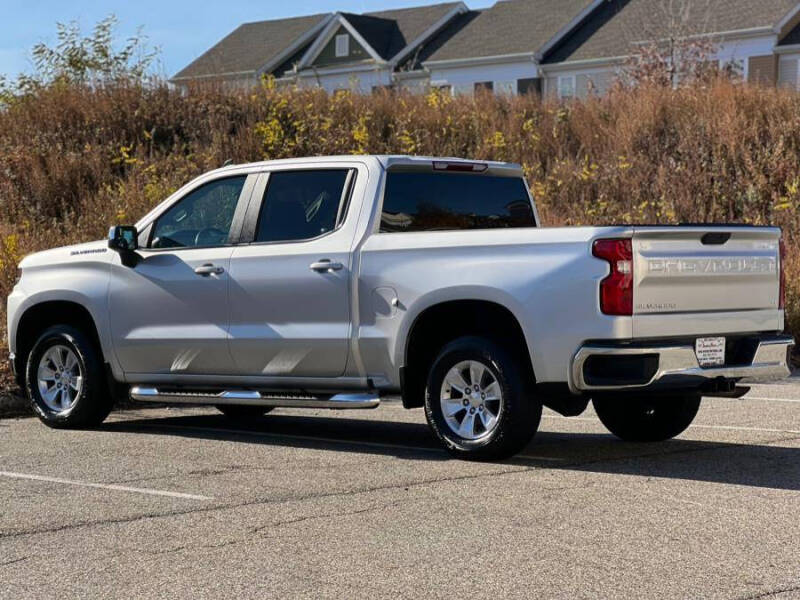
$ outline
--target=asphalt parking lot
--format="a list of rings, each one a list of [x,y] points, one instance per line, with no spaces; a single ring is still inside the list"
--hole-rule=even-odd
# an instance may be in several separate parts
[[[744,400],[707,399],[695,425],[676,441],[652,445],[625,444],[608,435],[590,411],[574,420],[547,412],[535,441],[517,459],[492,465],[454,461],[436,447],[420,411],[407,412],[394,402],[373,411],[341,412],[279,410],[246,426],[235,425],[211,409],[146,409],[116,413],[97,431],[50,431],[33,418],[0,421],[0,597],[183,597],[510,598],[800,598],[800,383],[756,387]]]

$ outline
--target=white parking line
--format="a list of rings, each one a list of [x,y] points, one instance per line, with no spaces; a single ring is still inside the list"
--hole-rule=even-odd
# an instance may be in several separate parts
[[[800,399],[790,399],[767,397],[745,396],[741,399],[746,400],[763,401],[767,401],[787,403],[796,403],[800,404]]]
[[[689,429],[698,429],[696,428],[741,431],[761,432],[772,433],[784,433],[800,435],[800,430],[747,427],[716,425],[706,425],[692,424]],[[558,415],[543,415],[543,418],[571,421],[593,422],[600,424],[599,420],[595,418],[575,417],[566,417]]]
[[[71,480],[30,474],[0,471],[0,476],[11,478],[41,481],[69,485],[104,489],[142,494],[185,499],[206,501],[213,500],[213,497],[152,489],[131,487],[112,484],[104,484]]]
[[[744,431],[778,433],[784,433],[800,435],[800,431],[795,430],[764,428],[758,428],[734,426],[712,425],[693,425],[689,428],[717,429],[721,430]]]

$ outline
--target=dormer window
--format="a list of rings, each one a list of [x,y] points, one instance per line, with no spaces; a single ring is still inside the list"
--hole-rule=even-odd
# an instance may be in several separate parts
[[[350,36],[346,34],[341,35],[337,35],[335,38],[335,56],[338,58],[347,57],[350,53]]]

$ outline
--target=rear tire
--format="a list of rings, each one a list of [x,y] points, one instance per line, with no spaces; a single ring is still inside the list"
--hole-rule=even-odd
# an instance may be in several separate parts
[[[56,325],[45,330],[34,345],[28,357],[25,373],[25,389],[34,411],[43,423],[52,428],[81,428],[97,426],[103,422],[113,408],[113,399],[108,389],[100,351],[84,332],[68,325]]]
[[[693,393],[670,396],[660,396],[649,399],[636,399],[598,398],[593,400],[595,410],[600,420],[609,431],[620,439],[631,442],[658,442],[673,438],[684,432],[691,425],[699,410],[702,396]]]
[[[523,449],[537,431],[541,417],[542,405],[533,395],[534,378],[531,370],[524,361],[489,339],[478,337],[462,337],[448,344],[441,350],[430,371],[426,387],[425,412],[429,425],[444,447],[457,458],[471,460],[494,460],[510,457]]]
[[[274,409],[273,407],[255,406],[227,405],[219,405],[215,407],[224,415],[230,419],[243,422],[258,419],[262,417]]]

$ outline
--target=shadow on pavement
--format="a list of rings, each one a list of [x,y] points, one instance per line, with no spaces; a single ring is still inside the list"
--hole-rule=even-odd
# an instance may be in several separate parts
[[[540,431],[529,446],[518,456],[498,464],[551,469],[565,469],[600,473],[665,478],[800,491],[800,448],[678,439],[656,444],[636,444],[622,442],[610,435],[587,433],[569,433]],[[239,423],[217,415],[180,416],[152,419],[136,419],[107,423],[99,430],[262,444],[268,446],[308,448],[393,456],[408,460],[443,461],[452,460],[437,444],[436,440],[424,424],[358,419],[311,416],[305,417],[274,414],[246,423]]]

